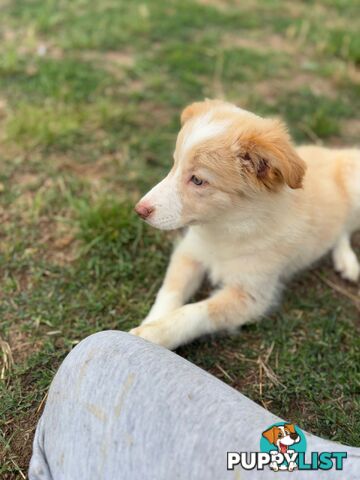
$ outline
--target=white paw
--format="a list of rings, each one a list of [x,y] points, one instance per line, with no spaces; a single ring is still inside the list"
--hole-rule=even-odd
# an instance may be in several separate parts
[[[145,317],[141,323],[141,325],[143,325],[151,323],[157,320],[156,319],[154,316],[148,315],[149,316]]]
[[[128,332],[133,335],[138,336],[153,343],[164,346],[169,348],[168,343],[166,337],[166,330],[162,327],[160,322],[150,322],[152,323],[142,324],[138,327],[132,329]]]
[[[288,467],[288,471],[292,472],[293,471],[297,468],[297,464],[294,462],[290,462]]]
[[[356,282],[359,278],[360,272],[360,266],[356,256],[354,252],[350,249],[343,250],[334,251],[333,257],[335,269],[344,279],[352,282]]]

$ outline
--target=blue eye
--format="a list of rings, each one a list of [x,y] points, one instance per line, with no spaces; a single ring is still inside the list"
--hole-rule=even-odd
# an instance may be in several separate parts
[[[200,186],[204,183],[203,180],[202,180],[194,175],[192,175],[191,180],[191,182],[195,184],[196,186]]]

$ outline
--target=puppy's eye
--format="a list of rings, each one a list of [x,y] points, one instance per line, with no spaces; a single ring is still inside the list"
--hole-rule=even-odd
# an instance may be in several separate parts
[[[191,179],[189,180],[197,186],[200,186],[204,184],[204,181],[203,180],[199,178],[194,175],[192,175]]]
[[[282,434],[280,431],[278,434],[278,438],[282,438]]]

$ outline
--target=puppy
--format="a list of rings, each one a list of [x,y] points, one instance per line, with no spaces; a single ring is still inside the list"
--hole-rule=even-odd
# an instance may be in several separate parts
[[[261,317],[274,305],[285,280],[331,251],[335,268],[345,279],[356,282],[359,276],[359,263],[350,244],[350,235],[360,227],[360,149],[329,149],[317,146],[294,147],[283,123],[276,119],[266,119],[225,102],[208,100],[188,106],[181,114],[182,127],[178,135],[174,155],[174,163],[168,175],[139,201],[134,210],[149,224],[159,229],[168,230],[189,227],[173,253],[162,287],[148,315],[138,328],[130,332],[171,349],[190,341],[201,335],[237,327]],[[200,285],[206,273],[217,288],[210,298],[194,303],[186,304]]]
[[[286,424],[282,426],[275,426],[269,429],[262,434],[268,441],[277,447],[279,453],[283,454],[287,453],[289,447],[296,443],[300,442],[300,437],[297,433],[293,424]],[[278,471],[279,469],[293,471],[296,467],[297,469],[297,465],[294,461],[290,461],[289,465],[283,467],[282,464],[279,468],[278,463],[274,462],[270,464],[270,468],[274,470],[274,471]]]

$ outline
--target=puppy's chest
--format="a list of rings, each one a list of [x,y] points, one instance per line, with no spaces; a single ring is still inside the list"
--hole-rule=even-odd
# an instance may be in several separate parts
[[[246,282],[246,280],[252,278],[259,271],[259,267],[254,259],[246,256],[242,257],[237,256],[229,259],[210,258],[207,264],[208,275],[211,281],[214,285],[219,284],[224,284],[233,282],[237,282],[241,279],[242,282]]]
[[[258,237],[246,238],[246,240],[231,238],[224,238],[221,236],[202,235],[195,232],[190,232],[187,245],[195,257],[203,264],[206,269],[210,279],[213,284],[220,284],[239,283],[251,286],[264,282],[267,278],[271,278],[277,276],[283,265],[284,261],[282,252],[283,248],[279,249],[265,237]]]
[[[214,284],[222,284],[232,282],[236,282],[241,278],[242,281],[252,277],[261,271],[261,259],[257,256],[245,251],[242,251],[239,247],[235,248],[231,246],[224,246],[220,247],[215,245],[211,245],[203,244],[202,247],[198,251],[198,256],[206,268],[211,282]]]

